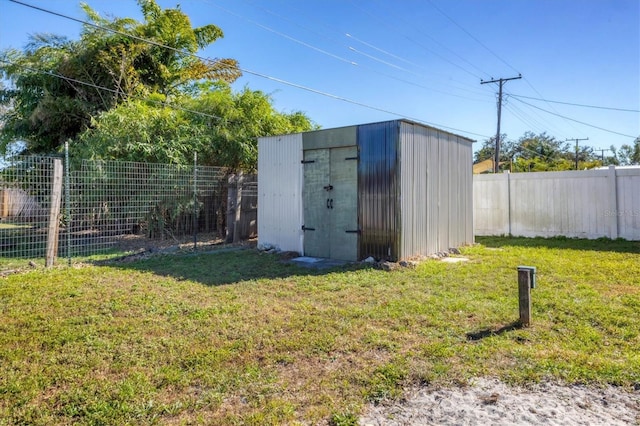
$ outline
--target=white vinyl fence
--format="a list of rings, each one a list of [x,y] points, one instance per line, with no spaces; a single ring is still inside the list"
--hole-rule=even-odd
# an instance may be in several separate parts
[[[488,175],[474,175],[473,189],[474,207],[474,235],[509,235],[531,237],[538,236],[545,237],[560,236],[586,238],[623,238],[629,240],[640,240],[640,168],[611,168],[602,170],[523,173],[508,173]]]

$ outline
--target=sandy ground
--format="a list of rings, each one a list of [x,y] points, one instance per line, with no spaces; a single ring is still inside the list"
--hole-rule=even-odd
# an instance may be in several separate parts
[[[404,401],[389,405],[370,406],[360,420],[362,426],[432,425],[625,425],[640,425],[640,390],[631,391],[613,387],[562,386],[550,383],[545,383],[526,388],[509,386],[495,379],[475,379],[471,386],[464,388],[434,389],[420,389],[409,392]]]

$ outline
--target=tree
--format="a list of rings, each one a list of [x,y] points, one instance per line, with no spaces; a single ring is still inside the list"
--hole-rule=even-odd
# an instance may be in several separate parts
[[[0,91],[0,102],[13,104],[11,110],[3,115],[4,126],[0,135],[0,149],[6,150],[7,145],[16,140],[25,140],[28,153],[46,153],[54,151],[66,140],[74,137],[89,128],[92,118],[131,98],[139,98],[155,93],[163,95],[166,101],[178,96],[195,82],[202,80],[233,82],[241,74],[234,59],[203,60],[193,55],[199,50],[211,44],[224,35],[214,24],[192,29],[188,16],[179,9],[161,9],[154,0],[137,0],[143,13],[144,23],[127,18],[105,19],[87,5],[82,6],[91,25],[84,25],[79,41],[71,41],[63,37],[47,34],[36,34],[22,52],[11,49],[0,52],[0,76],[11,81],[14,87]]]
[[[237,169],[255,169],[257,165],[257,138],[262,136],[301,132],[319,128],[302,112],[285,113],[277,112],[273,107],[271,97],[260,91],[253,91],[246,87],[240,92],[234,94],[228,86],[219,85],[215,90],[203,90],[202,95],[189,101],[189,108],[220,118],[215,118],[199,115],[192,117],[196,123],[209,129],[211,145],[208,154],[208,162],[212,164],[225,165]]]
[[[474,155],[474,162],[479,162],[495,158],[495,136],[483,141],[481,147]],[[513,141],[509,141],[506,134],[501,134],[500,140],[501,144],[500,155],[500,162],[510,162],[513,152],[514,145]]]
[[[532,132],[526,132],[518,141],[515,150],[518,157],[525,159],[537,159],[551,164],[567,155],[569,144],[558,140],[554,137],[546,134],[546,132],[537,135]]]
[[[569,143],[559,140],[545,132],[538,134],[528,131],[516,141],[506,142],[501,153],[501,163],[508,163],[512,171],[552,171],[571,170],[575,169],[575,151]],[[591,168],[601,165],[596,156],[592,147],[586,146],[581,146],[578,151],[579,169]],[[480,150],[476,151],[475,158],[476,162],[491,158],[494,152],[494,138],[485,140]],[[502,164],[503,169],[507,168]]]
[[[253,91],[247,88],[235,94],[227,84],[214,84],[202,84],[194,88],[196,95],[177,97],[171,105],[166,104],[164,96],[158,95],[146,100],[128,100],[117,107],[101,114],[94,122],[94,126],[81,134],[74,146],[75,155],[84,158],[115,159],[121,160],[189,164],[195,151],[201,164],[230,167],[235,170],[254,170],[257,166],[257,137],[262,136],[305,131],[317,128],[305,114],[298,112],[289,114],[276,111],[269,96],[259,91]]]

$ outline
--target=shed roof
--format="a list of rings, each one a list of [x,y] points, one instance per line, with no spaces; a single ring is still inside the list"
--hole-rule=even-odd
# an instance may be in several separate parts
[[[463,139],[472,143],[476,143],[476,140],[436,127],[417,121],[404,118],[400,118],[400,119],[380,121],[381,122],[374,122],[364,123],[353,125],[341,126],[330,128],[314,130],[302,133],[309,133],[320,132],[328,130],[344,128],[352,127],[357,126],[362,126],[394,122],[402,122],[423,127],[424,128],[435,130],[444,133]]]

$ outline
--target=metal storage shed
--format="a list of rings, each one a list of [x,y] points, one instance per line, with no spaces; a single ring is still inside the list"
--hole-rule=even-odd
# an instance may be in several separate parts
[[[473,243],[472,190],[472,140],[455,134],[406,120],[395,120],[383,122],[287,135],[263,137],[258,139],[258,244],[275,246],[282,250],[299,252],[309,256],[356,261],[372,256],[377,259],[397,260],[430,254]]]

